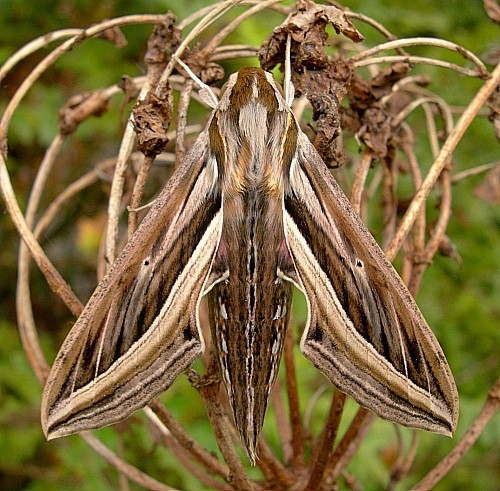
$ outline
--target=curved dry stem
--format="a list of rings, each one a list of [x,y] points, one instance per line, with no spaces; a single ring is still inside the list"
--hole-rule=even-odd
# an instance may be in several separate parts
[[[213,4],[204,8],[198,10],[189,16],[182,20],[179,24],[179,28],[182,30],[187,26],[205,15],[213,9]],[[270,7],[271,9],[288,16],[291,11],[291,7],[287,7],[278,5],[273,5]],[[239,4],[240,3],[246,5],[253,5],[261,3],[262,0],[240,0]]]
[[[408,104],[392,119],[391,124],[393,128],[398,127],[409,115],[413,111],[420,106],[422,106],[427,103],[435,103],[435,99],[430,97],[422,97],[412,101]]]
[[[316,447],[314,450],[311,458],[312,468],[309,480],[303,491],[314,491],[318,489],[328,464],[328,459],[332,451],[333,446],[338,430],[346,398],[345,394],[335,389],[330,410],[324,429]]]
[[[404,62],[412,64],[425,64],[450,69],[467,76],[474,77],[485,78],[482,72],[472,70],[453,63],[426,57],[407,55],[389,55],[385,56],[365,59],[355,62],[355,67],[359,68],[364,66],[377,65],[384,63],[389,63]]]
[[[117,246],[119,234],[119,220],[121,212],[121,206],[123,195],[125,179],[125,175],[128,164],[129,158],[134,148],[135,142],[135,132],[133,126],[133,115],[131,114],[125,129],[120,146],[115,170],[112,182],[108,207],[108,216],[105,246],[105,261],[107,265],[107,270],[113,263],[117,254]],[[149,84],[144,84],[138,99],[142,101],[149,91]]]
[[[213,23],[235,5],[241,2],[241,0],[228,0],[218,3],[206,10],[208,13],[202,19],[189,33],[184,39],[172,56],[168,64],[158,82],[158,87],[163,87],[170,76],[177,62],[176,60],[181,58],[182,55],[191,42]],[[182,23],[183,27],[186,24]]]
[[[65,53],[71,50],[76,44],[80,43],[86,39],[96,36],[108,29],[119,27],[127,25],[150,23],[155,23],[160,21],[165,17],[161,15],[131,15],[104,21],[88,28],[84,30],[78,36],[74,36],[57,47],[38,64],[23,81],[15,93],[11,98],[4,112],[0,121],[0,139],[5,138],[7,134],[7,129],[14,112],[25,95],[37,79]]]
[[[149,410],[154,412],[155,416],[161,421],[161,427],[166,427],[171,434],[173,435],[180,445],[188,451],[192,458],[201,464],[211,473],[222,477],[227,480],[229,475],[229,468],[215,457],[211,453],[190,437],[186,430],[182,426],[169,412],[161,402],[157,400],[153,400],[149,405]]]
[[[257,464],[266,478],[268,482],[272,482],[276,483],[281,487],[285,489],[290,489],[293,485],[295,481],[291,473],[274,454],[269,446],[262,437],[258,445],[259,458],[257,459]]]
[[[180,491],[156,480],[141,471],[135,467],[122,460],[96,437],[92,433],[84,432],[79,434],[88,445],[106,460],[111,465],[118,471],[127,477],[127,478],[148,490],[155,491]]]
[[[451,131],[454,125],[453,113],[448,103],[443,99],[431,91],[421,87],[410,86],[405,89],[407,93],[413,94],[417,94],[426,98],[430,99],[430,103],[434,105],[439,111],[443,119],[447,136]]]
[[[198,388],[203,399],[209,421],[213,429],[220,450],[231,472],[234,483],[237,489],[243,491],[253,491],[255,488],[254,484],[250,481],[238,456],[232,443],[227,420],[218,398],[219,384],[207,384]]]
[[[487,400],[481,412],[460,441],[448,455],[418,483],[411,491],[426,491],[432,489],[460,460],[475,442],[491,419],[500,408],[500,379],[497,380],[489,392]]]
[[[220,43],[243,22],[247,19],[264,9],[265,9],[282,0],[266,0],[257,3],[252,7],[239,16],[225,27],[210,40],[202,50],[206,54],[211,54]]]
[[[5,162],[4,157],[0,154],[0,185],[3,198],[10,216],[19,234],[29,249],[40,270],[45,277],[52,291],[60,297],[74,315],[79,315],[82,309],[82,305],[73,293],[71,289],[48,258],[36,239],[28,226],[21,211],[15,195]]]
[[[330,384],[323,384],[317,389],[309,399],[306,407],[304,411],[303,424],[305,428],[310,428],[312,415],[314,408],[320,398],[331,386]]]
[[[370,412],[364,408],[360,408],[348,429],[331,456],[329,460],[324,474],[326,483],[331,483],[335,482],[356,452],[361,444],[376,418],[375,414]]]
[[[477,113],[489,96],[499,83],[500,79],[500,63],[495,69],[490,79],[485,82],[465,111],[448,137],[441,150],[431,167],[422,185],[412,201],[405,214],[397,232],[387,250],[386,255],[392,261],[397,253],[410,230],[417,216],[420,209],[425,202],[437,179],[446,165],[453,151]]]
[[[93,169],[70,184],[53,200],[39,219],[34,230],[35,237],[39,239],[45,231],[54,220],[57,214],[62,211],[65,205],[77,194],[86,188],[99,181],[102,177],[103,172],[110,170],[116,165],[116,158],[111,158],[105,160]]]
[[[224,491],[234,490],[234,487],[224,483],[210,476],[217,475],[221,477],[229,484],[230,478],[229,468],[225,464],[221,462],[189,436],[182,426],[177,422],[160,402],[156,400],[143,410],[150,421],[158,429],[163,440],[166,446],[170,448],[175,455],[188,471],[197,477],[199,480],[212,489]],[[207,475],[195,462],[201,465],[210,475]]]
[[[190,79],[187,79],[184,84],[183,88],[180,93],[179,102],[177,113],[176,136],[175,150],[176,158],[176,168],[180,165],[184,159],[185,151],[185,131],[187,124],[187,113],[191,99],[191,95],[194,85],[194,81]]]
[[[496,161],[490,163],[477,166],[457,173],[453,175],[452,180],[452,184],[456,184],[468,178],[491,170],[500,165],[500,161]]]
[[[483,63],[474,53],[455,43],[440,39],[435,38],[415,37],[417,38],[400,39],[380,44],[361,53],[353,56],[350,60],[357,66],[364,66],[360,62],[369,58],[376,54],[386,50],[394,49],[413,46],[430,46],[444,48],[456,52],[461,55],[464,59],[469,61],[476,65],[477,71],[471,76],[488,77],[489,72]]]
[[[373,153],[369,150],[365,150],[361,158],[356,170],[351,191],[351,203],[356,213],[361,216],[363,193],[373,157]]]
[[[358,12],[354,12],[349,10],[344,10],[347,17],[360,20],[364,22],[372,27],[378,31],[389,40],[397,40],[397,36],[393,34],[384,26],[372,18],[364,14]],[[394,48],[400,55],[405,56],[407,55],[403,48],[399,47]]]
[[[18,274],[16,290],[16,306],[19,332],[24,349],[29,362],[33,369],[38,380],[43,384],[48,374],[49,367],[42,350],[33,314],[29,284],[30,253],[25,243],[21,241],[19,248],[18,265]],[[27,227],[31,230],[33,227],[38,206],[47,180],[64,141],[64,137],[57,135],[48,149],[38,171],[28,202],[25,219]],[[35,241],[39,237],[35,234]]]
[[[412,270],[410,274],[404,276],[411,278],[406,282],[410,283],[415,263],[420,264],[425,244],[425,238],[426,218],[425,207],[422,207],[416,219],[413,229],[413,247],[411,264]],[[413,150],[412,140],[402,143],[402,149],[409,164],[414,192],[418,190],[422,184],[422,177],[416,156]],[[414,297],[416,295],[416,291],[409,290]]]
[[[297,378],[294,357],[294,345],[292,329],[287,329],[284,346],[283,355],[285,365],[286,387],[287,391],[290,417],[290,422],[292,430],[292,447],[293,451],[292,464],[294,468],[299,469],[303,468],[305,463],[303,435],[302,430],[302,422],[300,412],[299,400],[297,384]]]
[[[57,40],[82,34],[83,29],[70,28],[70,29],[57,30],[43,35],[31,41],[18,50],[10,57],[6,60],[0,68],[0,82],[4,79],[7,74],[21,61],[37,51],[45,47],[49,44]]]
[[[153,165],[155,158],[153,155],[146,155],[143,159],[139,172],[135,180],[129,207],[128,234],[129,239],[131,238],[137,227],[138,223],[138,213],[144,190],[151,166]]]
[[[384,160],[383,170],[382,191],[383,221],[382,237],[381,241],[383,250],[385,250],[388,244],[393,237],[396,229],[397,217],[397,199],[396,192],[399,173],[398,172],[398,165],[393,156],[388,155]]]
[[[392,468],[389,482],[387,486],[387,491],[393,491],[399,482],[407,476],[410,471],[416,456],[416,453],[418,446],[419,439],[417,430],[412,430],[412,439],[407,454],[404,453],[403,445],[403,441],[398,432],[400,444],[397,461]]]

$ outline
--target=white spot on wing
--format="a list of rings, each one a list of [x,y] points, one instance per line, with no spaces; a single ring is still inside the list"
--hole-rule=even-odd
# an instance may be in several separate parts
[[[221,303],[220,306],[220,313],[223,319],[226,320],[228,319],[228,316],[227,311],[225,305],[226,304]]]

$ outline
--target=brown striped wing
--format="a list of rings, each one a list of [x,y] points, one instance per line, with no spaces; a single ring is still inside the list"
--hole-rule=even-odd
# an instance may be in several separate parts
[[[454,381],[442,350],[404,284],[350,205],[347,199],[306,136],[299,134],[299,150],[292,164],[290,178],[291,190],[285,197],[285,234],[309,308],[309,318],[301,343],[302,351],[338,388],[381,417],[401,424],[449,435],[454,431],[458,416],[458,399]]]
[[[162,392],[202,353],[204,346],[199,327],[198,314],[199,303],[220,237],[222,218],[220,195],[215,188],[213,161],[207,158],[206,133],[203,133],[184,164],[173,175],[134,235],[96,290],[62,346],[53,366],[44,390],[42,404],[42,426],[47,437],[52,438],[109,425],[121,420]]]

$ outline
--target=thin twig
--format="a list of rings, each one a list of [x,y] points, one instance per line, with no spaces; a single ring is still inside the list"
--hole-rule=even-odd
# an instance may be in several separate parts
[[[419,440],[417,431],[412,429],[412,438],[410,446],[407,453],[405,454],[402,447],[399,449],[397,462],[392,468],[389,482],[387,486],[387,491],[393,491],[401,480],[405,478],[411,469],[415,458]],[[401,443],[403,443],[403,439],[401,438]]]
[[[291,442],[292,440],[292,436],[291,429],[286,417],[281,391],[281,379],[278,377],[275,382],[271,392],[271,398],[275,414],[278,433],[283,455],[283,460],[286,466],[291,462],[293,453]]]
[[[153,400],[149,405],[150,408],[155,414],[161,422],[170,432],[184,449],[188,451],[192,458],[204,466],[210,473],[218,475],[227,479],[229,472],[227,465],[220,461],[211,453],[190,437],[186,430],[182,426],[169,412],[162,403],[157,400]]]
[[[219,383],[218,378],[212,381],[210,375],[204,375],[203,381],[195,384],[203,400],[206,411],[220,450],[231,472],[235,487],[239,490],[244,491],[253,491],[255,488],[254,484],[250,481],[236,452],[231,440],[229,427],[226,423],[226,418],[218,398],[219,388]],[[212,354],[207,370],[207,374],[217,371],[216,366],[216,361]],[[192,371],[189,377],[194,381],[198,378]]]
[[[79,434],[88,445],[106,460],[111,465],[121,473],[140,486],[148,490],[155,491],[179,491],[158,481],[131,465],[121,459],[107,447],[96,437],[92,433],[84,432]]]
[[[285,336],[284,349],[284,357],[286,380],[286,384],[290,415],[290,422],[292,430],[292,445],[293,453],[292,464],[294,468],[301,469],[304,465],[304,449],[303,442],[302,425],[300,413],[296,374],[294,356],[294,346],[292,329],[288,329]]]
[[[84,30],[78,36],[74,36],[57,47],[41,61],[23,81],[15,93],[10,99],[8,104],[3,113],[0,122],[0,140],[5,138],[12,115],[27,92],[38,78],[65,53],[71,50],[77,43],[81,43],[85,39],[96,36],[109,29],[128,25],[159,22],[165,17],[161,15],[131,15],[104,21],[88,28]]]
[[[389,260],[393,260],[410,230],[420,210],[427,198],[437,179],[446,165],[453,151],[477,113],[481,107],[499,83],[500,79],[500,63],[495,69],[490,79],[485,82],[465,111],[443,145],[439,154],[432,165],[422,185],[409,206],[402,220],[398,230],[387,250],[386,254]]]
[[[484,73],[466,68],[456,64],[432,58],[418,56],[408,55],[403,56],[399,55],[389,55],[387,56],[375,57],[361,60],[355,63],[356,68],[373,65],[379,65],[383,63],[389,63],[391,64],[399,62],[404,62],[412,64],[424,64],[432,66],[436,66],[452,70],[467,76],[481,78],[485,78]]]
[[[393,40],[378,45],[352,57],[351,60],[356,66],[363,66],[363,61],[380,52],[392,49],[415,46],[432,46],[447,49],[456,52],[465,59],[471,62],[477,66],[478,70],[474,72],[471,69],[472,76],[489,77],[489,73],[484,64],[474,53],[455,43],[437,38],[416,37],[414,38]],[[398,56],[400,61],[412,57]],[[451,63],[449,67],[453,65]]]
[[[138,213],[137,211],[140,205],[149,172],[151,167],[154,162],[155,158],[153,155],[145,155],[142,162],[139,172],[135,181],[130,202],[129,208],[128,231],[128,237],[131,238],[137,227],[138,221]]]
[[[234,491],[233,487],[225,483],[206,474],[195,462],[200,460],[196,458],[196,453],[192,452],[192,448],[190,444],[199,445],[188,436],[188,442],[177,439],[166,424],[164,419],[159,417],[158,413],[152,410],[151,405],[144,410],[150,422],[158,429],[165,444],[171,450],[182,465],[201,482],[211,489],[221,491]],[[229,471],[227,467],[221,464],[225,471],[222,475],[227,481],[229,477]],[[170,424],[180,426],[174,418],[169,415]],[[156,401],[153,402],[157,403],[157,408],[162,405]],[[209,455],[204,449],[203,452]],[[213,460],[218,460],[211,456]],[[195,455],[195,460],[192,459]]]
[[[217,33],[205,46],[202,51],[207,55],[212,54],[217,46],[244,21],[258,12],[267,8],[282,0],[264,0],[256,4],[235,19]]]
[[[356,170],[351,191],[351,204],[356,213],[361,216],[363,193],[366,181],[373,157],[372,151],[365,150],[360,160]]]
[[[481,412],[468,430],[452,451],[413,488],[412,491],[427,491],[433,489],[436,484],[456,465],[478,438],[490,420],[500,408],[500,379],[498,379],[490,390],[485,404]]]
[[[315,491],[319,487],[328,464],[328,459],[332,451],[332,448],[336,437],[346,398],[345,394],[337,390],[335,390],[326,424],[316,447],[311,458],[312,468],[310,477],[304,491]]]
[[[500,161],[497,161],[477,166],[457,173],[453,175],[452,180],[452,184],[456,184],[463,180],[475,175],[486,172],[500,165]]]
[[[335,482],[344,468],[348,463],[359,447],[372,424],[376,420],[375,414],[361,407],[356,414],[352,422],[331,456],[326,467],[324,474],[328,482]]]
[[[269,482],[272,482],[284,489],[290,489],[294,482],[294,480],[290,473],[280,461],[276,457],[272,452],[270,448],[261,437],[258,445],[259,453],[259,457],[257,463],[262,470],[263,470],[262,465],[264,462],[267,472],[263,472]]]
[[[175,147],[176,163],[177,168],[184,159],[185,151],[185,132],[187,125],[187,114],[191,97],[192,90],[195,82],[191,79],[187,79],[184,83],[183,88],[180,93],[178,109],[177,110],[176,137]]]

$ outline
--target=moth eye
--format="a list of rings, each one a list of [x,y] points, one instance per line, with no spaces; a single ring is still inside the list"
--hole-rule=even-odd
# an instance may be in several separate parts
[[[357,267],[362,268],[364,267],[364,263],[358,258],[356,258],[355,263]]]

